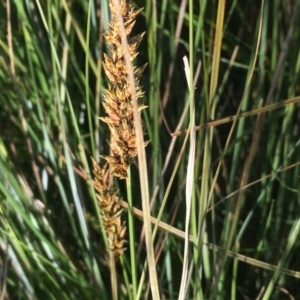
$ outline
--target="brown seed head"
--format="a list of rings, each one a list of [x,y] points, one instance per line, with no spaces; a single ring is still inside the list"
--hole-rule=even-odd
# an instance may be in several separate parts
[[[94,180],[94,188],[96,189],[98,202],[102,218],[104,228],[108,236],[109,243],[109,247],[116,257],[120,256],[126,249],[125,247],[126,241],[124,237],[126,230],[125,222],[121,221],[122,208],[121,203],[121,199],[117,197],[115,190],[110,186],[109,181],[109,172],[107,163],[102,169],[98,164],[92,157]]]
[[[109,2],[112,18],[109,24],[109,28],[104,35],[106,41],[110,49],[110,55],[104,54],[104,70],[110,82],[108,89],[104,95],[104,106],[107,116],[100,119],[108,124],[112,136],[110,145],[112,152],[112,156],[102,156],[110,165],[112,169],[112,174],[122,179],[127,178],[127,168],[137,154],[136,135],[134,125],[132,101],[138,101],[139,111],[146,107],[139,103],[143,93],[139,84],[139,79],[146,65],[139,68],[133,67],[136,90],[136,99],[132,99],[132,92],[130,88],[128,72],[124,59],[125,50],[121,37],[121,28],[117,16],[118,9],[120,9],[123,17],[126,34],[130,34],[135,23],[135,19],[141,10],[135,10],[130,1],[122,0],[115,1],[111,0]],[[142,39],[144,32],[128,39],[128,50],[130,57],[132,62],[138,54],[137,49]],[[115,3],[119,3],[117,8]]]

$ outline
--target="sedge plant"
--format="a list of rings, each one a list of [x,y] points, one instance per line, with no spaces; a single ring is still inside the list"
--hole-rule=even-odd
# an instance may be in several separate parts
[[[299,173],[300,31],[299,27],[300,1],[222,1],[126,0],[29,1],[7,0],[0,3],[0,295],[1,299],[146,299],[298,299],[300,271],[299,252]]]

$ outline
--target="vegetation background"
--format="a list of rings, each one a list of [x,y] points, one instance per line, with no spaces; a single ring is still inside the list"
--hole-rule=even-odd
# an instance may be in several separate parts
[[[146,149],[149,191],[152,209],[151,216],[158,217],[167,224],[165,230],[158,230],[153,241],[160,299],[300,299],[300,238],[300,178],[299,173],[300,151],[300,25],[300,0],[195,1],[147,0],[132,2],[136,8],[144,7],[133,30],[135,34],[146,32],[135,62],[137,66],[148,64],[141,80],[144,91],[144,104],[149,107],[143,111],[145,139],[151,141]],[[101,226],[101,218],[92,183],[86,176],[91,174],[91,156],[98,160],[100,154],[108,154],[108,126],[97,118],[105,114],[101,103],[107,80],[102,67],[103,53],[108,51],[102,35],[108,25],[109,13],[107,0],[67,0],[31,1],[7,0],[0,3],[0,265],[0,299],[152,299],[148,271],[143,267],[147,255],[142,222],[124,209],[123,218],[128,218],[128,250],[116,262],[108,253],[106,236]],[[115,181],[120,196],[126,201],[129,195],[135,208],[142,208],[138,161],[131,166],[130,186],[119,180]],[[189,199],[191,206],[189,252],[186,256],[184,235]],[[172,134],[193,125],[193,110],[197,130],[195,135]],[[183,58],[186,54],[191,72],[185,75]],[[187,79],[195,83],[195,88],[188,89]]]

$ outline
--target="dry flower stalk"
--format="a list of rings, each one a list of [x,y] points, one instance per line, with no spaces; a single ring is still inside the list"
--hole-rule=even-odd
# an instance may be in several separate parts
[[[124,246],[126,242],[125,238],[124,238],[126,230],[125,222],[122,222],[121,217],[122,212],[121,199],[116,196],[116,192],[109,183],[109,171],[107,163],[102,169],[94,159],[92,159],[93,166],[94,180],[94,187],[97,192],[97,197],[99,205],[103,223],[104,228],[108,236],[109,243],[109,247],[116,257],[119,257],[126,249]]]
[[[107,116],[100,119],[108,124],[111,134],[111,140],[110,145],[112,156],[102,156],[110,165],[113,174],[121,179],[127,178],[127,168],[137,154],[136,134],[134,125],[132,100],[128,73],[124,58],[125,49],[122,43],[121,34],[121,28],[116,14],[119,8],[121,11],[127,36],[131,33],[135,20],[141,9],[135,10],[130,1],[124,0],[110,0],[109,3],[112,18],[109,24],[109,28],[104,35],[107,43],[110,49],[110,55],[104,55],[104,69],[109,81],[109,86],[104,95],[104,106]],[[135,93],[137,98],[133,101],[138,101],[139,111],[145,108],[140,101],[141,97],[143,93],[139,84],[139,79],[146,65],[142,67],[133,67],[136,89]],[[137,48],[142,39],[144,33],[128,38],[128,50],[132,62],[138,54]]]

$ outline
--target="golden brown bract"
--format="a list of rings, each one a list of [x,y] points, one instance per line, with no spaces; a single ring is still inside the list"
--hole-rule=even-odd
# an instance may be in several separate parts
[[[120,9],[123,17],[126,34],[130,34],[135,23],[135,19],[141,10],[135,10],[129,1],[122,0],[116,1],[110,0],[109,4],[112,16],[112,20],[109,23],[109,28],[104,35],[106,41],[109,47],[110,51],[109,55],[104,54],[104,70],[110,82],[108,88],[104,94],[104,106],[107,116],[100,119],[108,124],[112,136],[110,145],[112,156],[101,156],[110,164],[113,175],[123,179],[127,178],[127,168],[137,154],[136,134],[134,126],[132,100],[138,101],[139,108],[139,112],[146,107],[139,101],[143,94],[139,83],[139,79],[146,65],[139,68],[133,67],[136,91],[135,90],[136,99],[132,99],[132,92],[130,88],[128,72],[124,59],[124,54],[125,50],[121,37],[121,30],[117,15],[117,10]],[[128,50],[132,62],[138,54],[137,48],[142,39],[144,32],[128,39]],[[119,7],[115,7],[115,3],[118,3]]]
[[[121,199],[117,197],[116,192],[109,183],[109,171],[107,163],[101,168],[96,161],[92,157],[93,166],[94,180],[93,184],[95,189],[97,193],[97,198],[102,218],[104,228],[108,236],[109,243],[109,247],[116,257],[120,256],[126,249],[124,246],[126,242],[125,238],[124,238],[126,230],[125,222],[122,222],[121,217],[122,212]]]

